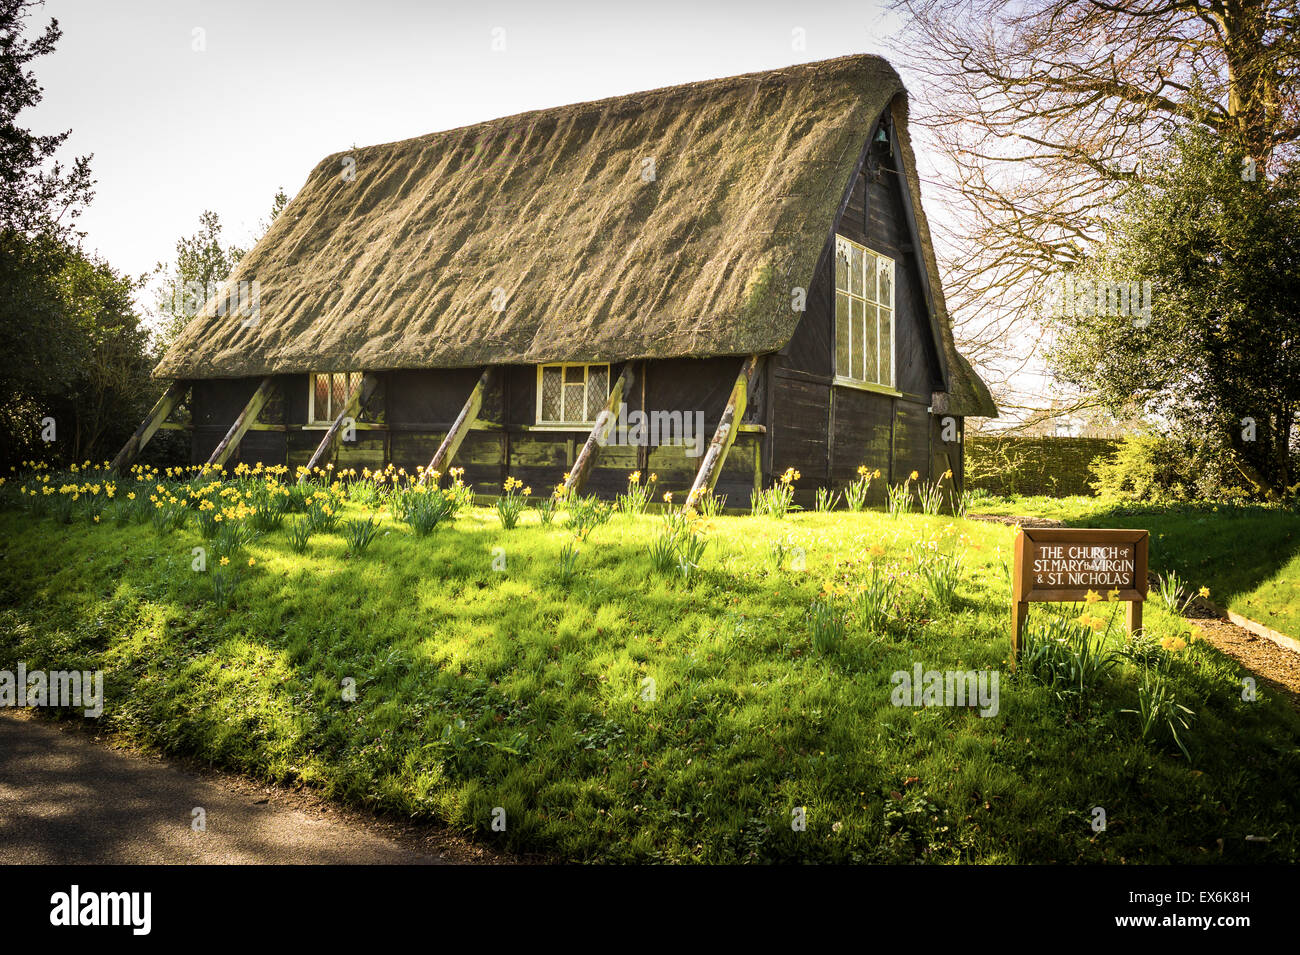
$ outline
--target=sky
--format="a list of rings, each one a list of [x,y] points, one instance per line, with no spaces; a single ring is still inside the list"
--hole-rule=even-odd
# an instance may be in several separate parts
[[[277,187],[293,195],[319,160],[335,151],[416,136],[529,110],[860,52],[880,53],[900,22],[877,0],[791,3],[760,0],[495,2],[394,0],[49,0],[32,23],[55,17],[65,33],[55,53],[35,62],[45,99],[22,116],[26,125],[41,133],[72,129],[62,157],[92,154],[97,196],[80,220],[86,247],[132,275],[173,257],[176,240],[197,230],[200,212],[210,208],[222,217],[227,242],[246,243],[268,214]]]

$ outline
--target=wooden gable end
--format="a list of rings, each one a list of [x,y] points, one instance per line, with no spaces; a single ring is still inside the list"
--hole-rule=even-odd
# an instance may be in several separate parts
[[[930,292],[916,232],[915,218],[903,173],[901,156],[894,142],[892,126],[888,112],[871,131],[850,184],[846,182],[845,197],[821,255],[808,294],[806,311],[789,344],[782,351],[784,367],[818,376],[834,376],[834,245],[836,233],[894,260],[896,321],[895,360],[895,387],[902,393],[924,398],[928,404],[932,392],[945,390],[946,371],[929,302]],[[890,142],[874,142],[883,123]]]

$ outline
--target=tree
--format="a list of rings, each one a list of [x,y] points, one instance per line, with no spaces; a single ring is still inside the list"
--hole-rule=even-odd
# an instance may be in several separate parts
[[[61,35],[57,20],[51,20],[39,37],[29,40],[23,36],[30,10],[42,4],[28,0],[0,0],[0,230],[13,230],[28,234],[66,228],[93,195],[88,156],[75,159],[70,170],[55,162],[45,167],[71,132],[39,136],[17,124],[18,113],[39,103],[43,92],[28,64],[52,51]]]
[[[133,306],[133,294],[139,282],[120,275],[104,262],[88,257],[68,241],[41,232],[30,238],[10,229],[0,234],[0,348],[7,358],[0,366],[0,394],[3,398],[3,427],[0,433],[0,464],[7,466],[28,458],[45,458],[50,451],[67,461],[102,460],[130,434],[157,390],[148,376],[152,365],[146,333]],[[41,442],[41,421],[53,419],[55,443]]]
[[[279,187],[273,197],[272,204],[269,217],[260,223],[260,228],[258,239],[268,231],[271,226],[289,202],[290,198],[283,188]]]
[[[60,278],[67,313],[80,332],[84,352],[71,386],[48,402],[56,419],[71,427],[62,447],[71,460],[107,460],[127,439],[150,406],[158,386],[150,379],[153,362],[146,331],[142,326],[132,298],[141,281],[117,274],[108,264],[74,252]]]
[[[963,349],[986,372],[1001,364],[1006,377],[1022,368],[1026,352],[1045,342],[1038,318],[1049,279],[1078,265],[1102,236],[1114,203],[1126,184],[1141,176],[1142,161],[1163,147],[1177,130],[1200,125],[1227,152],[1251,162],[1261,175],[1291,165],[1300,139],[1300,19],[1291,0],[894,0],[911,18],[899,54],[922,78],[915,86],[917,119],[933,140],[951,184],[956,231],[943,253],[946,295]],[[1015,409],[1004,381],[998,404]],[[1008,341],[1023,345],[1019,355],[1008,355]]]
[[[247,251],[236,245],[225,246],[222,241],[223,226],[217,213],[209,210],[201,213],[199,231],[176,242],[176,260],[172,263],[158,263],[153,274],[161,279],[156,296],[159,348],[164,351],[194,316],[222,287]],[[269,218],[259,223],[259,230],[254,243],[267,231],[290,199],[281,187],[274,196]]]
[[[1110,406],[1119,409],[1135,399],[1191,447],[1216,450],[1257,494],[1277,498],[1296,481],[1295,459],[1300,450],[1300,178],[1291,171],[1273,179],[1243,175],[1243,154],[1223,151],[1219,137],[1202,126],[1177,134],[1169,151],[1148,163],[1143,175],[1125,190],[1103,240],[1078,267],[1076,288],[1086,288],[1094,304],[1102,298],[1094,293],[1120,276],[1147,275],[1155,283],[1149,316],[1122,310],[1063,308],[1051,320],[1059,332],[1052,362],[1061,378],[1094,391]]]
[[[52,19],[38,37],[26,40],[24,33],[32,9],[40,4],[18,0],[0,0],[0,351],[5,360],[0,365],[0,465],[11,465],[28,457],[47,457],[50,451],[68,461],[102,457],[107,448],[130,433],[151,393],[146,340],[131,302],[136,283],[115,273],[108,265],[81,252],[72,225],[82,206],[92,198],[89,157],[79,158],[66,170],[52,158],[70,134],[38,135],[18,124],[19,113],[39,103],[43,92],[30,68],[31,61],[52,51],[62,32]],[[46,419],[52,419],[55,442],[42,442],[49,434]]]
[[[179,334],[190,320],[227,280],[246,251],[236,245],[225,246],[221,240],[222,226],[219,215],[211,210],[201,213],[199,229],[193,235],[180,238],[176,244],[176,260],[170,266],[160,262],[155,269],[155,275],[165,276],[157,294],[157,307],[160,318],[158,331],[160,351],[165,349]]]

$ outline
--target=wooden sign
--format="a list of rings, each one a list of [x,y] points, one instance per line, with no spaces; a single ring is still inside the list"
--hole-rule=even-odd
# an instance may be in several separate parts
[[[1142,628],[1142,606],[1148,591],[1148,534],[1147,530],[1070,528],[1021,528],[1015,539],[1012,578],[1012,639],[1013,659],[1017,658],[1030,601],[1068,602],[1083,601],[1090,590],[1102,597],[1126,602],[1126,622],[1130,636]]]

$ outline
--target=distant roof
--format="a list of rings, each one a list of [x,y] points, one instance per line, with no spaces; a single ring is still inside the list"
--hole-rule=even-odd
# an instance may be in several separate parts
[[[791,288],[808,288],[858,158],[877,119],[897,97],[896,124],[949,369],[952,413],[996,415],[988,390],[955,350],[906,133],[906,99],[900,79],[885,59],[860,55],[536,111],[412,139],[334,154],[323,160],[230,278],[259,284],[259,315],[248,323],[209,304],[191,321],[154,371],[159,378],[228,378],[325,370],[460,367],[495,364],[744,354],[774,352],[790,340],[800,315],[791,309]]]

